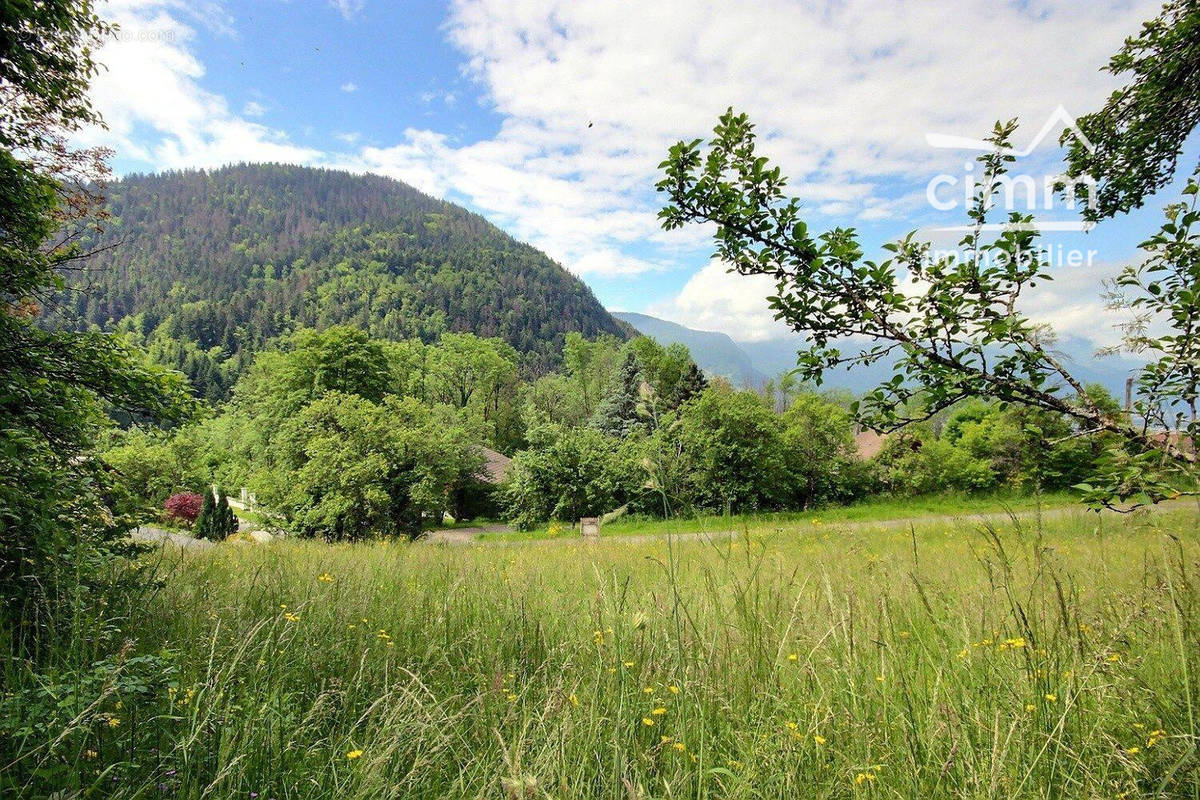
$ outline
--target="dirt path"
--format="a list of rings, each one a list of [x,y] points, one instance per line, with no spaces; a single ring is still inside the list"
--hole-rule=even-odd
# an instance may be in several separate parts
[[[501,524],[489,524],[477,526],[430,531],[421,541],[426,543],[454,545],[469,544],[476,541],[483,533],[502,533],[511,532],[515,530],[512,526]]]
[[[1015,512],[1001,511],[927,515],[876,520],[844,521],[823,522],[821,527],[856,530],[879,528],[885,529],[906,528],[911,525],[1008,523],[1012,521],[1031,522],[1037,519],[1039,512],[1034,509]],[[566,535],[552,539],[480,539],[482,533],[513,532],[513,527],[504,525],[488,525],[431,532],[422,542],[450,545],[510,546],[529,544],[544,544],[580,540],[577,536]],[[619,534],[603,535],[599,541],[608,544],[636,544],[672,538],[676,541],[717,541],[741,535],[741,531],[729,530],[701,531],[703,532]],[[1042,520],[1057,519],[1088,512],[1083,505],[1070,505],[1040,510]],[[1163,503],[1152,509],[1150,513],[1196,507],[1195,501],[1180,500]],[[800,527],[800,522],[779,523],[779,527]],[[1104,511],[1105,516],[1116,516],[1118,512]]]
[[[205,539],[197,539],[190,536],[159,528],[143,525],[134,530],[130,535],[135,541],[144,542],[170,542],[180,547],[201,549],[211,547],[215,544]]]

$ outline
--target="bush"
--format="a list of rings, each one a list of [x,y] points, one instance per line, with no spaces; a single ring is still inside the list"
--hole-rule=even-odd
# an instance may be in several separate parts
[[[164,503],[164,510],[167,520],[171,522],[185,523],[189,526],[194,525],[202,509],[204,500],[200,494],[192,492],[180,492],[171,495]]]
[[[515,456],[502,491],[507,518],[524,531],[548,520],[574,522],[583,516],[599,516],[635,499],[639,487],[644,481],[644,472],[632,455],[637,445],[636,440],[619,441],[591,428],[574,429],[551,424],[530,431],[530,447]]]
[[[203,500],[203,505],[194,525],[194,531],[197,538],[204,538],[216,541],[221,541],[238,530],[238,521],[229,505],[224,492],[219,492],[216,498],[211,491],[206,491]]]

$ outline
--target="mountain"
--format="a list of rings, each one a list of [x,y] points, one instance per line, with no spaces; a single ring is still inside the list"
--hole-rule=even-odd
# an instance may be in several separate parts
[[[1084,384],[1099,383],[1119,399],[1123,398],[1125,379],[1141,362],[1122,356],[1095,357],[1095,344],[1080,337],[1062,337],[1052,348],[1072,374]],[[803,346],[803,341],[798,335],[751,342],[737,343],[758,370],[769,376],[775,376],[795,368],[798,350]],[[880,362],[866,367],[831,370],[826,373],[823,387],[845,389],[858,395],[892,378],[893,372],[890,363]]]
[[[722,333],[696,330],[671,322],[643,314],[631,312],[613,312],[614,317],[629,324],[640,333],[656,340],[661,344],[680,343],[687,346],[696,364],[708,373],[728,377],[736,386],[760,387],[766,377],[752,362],[749,356],[728,336]]]
[[[698,364],[708,372],[729,377],[736,385],[757,388],[768,378],[774,378],[796,367],[798,350],[804,345],[800,336],[781,337],[764,340],[739,342],[722,333],[701,331],[643,314],[628,312],[613,312],[613,316],[630,325],[639,332],[667,344],[678,342],[685,344]],[[1140,365],[1136,360],[1120,356],[1096,357],[1094,344],[1080,337],[1062,337],[1052,349],[1083,384],[1100,383],[1119,400],[1123,399],[1125,378]],[[890,364],[881,362],[865,367],[831,370],[826,373],[822,389],[843,389],[860,395],[890,379],[893,374]]]
[[[222,398],[244,365],[268,340],[300,326],[357,325],[378,338],[433,340],[446,330],[503,338],[521,354],[523,372],[540,375],[558,365],[566,332],[628,337],[627,329],[606,312],[586,285],[541,252],[516,240],[471,211],[428,196],[394,179],[332,170],[274,164],[246,164],[211,170],[192,170],[126,177],[106,187],[108,218],[102,233],[83,245],[97,250],[77,286],[85,291],[66,294],[56,324],[126,331],[142,341],[156,358],[185,372],[205,397]]]

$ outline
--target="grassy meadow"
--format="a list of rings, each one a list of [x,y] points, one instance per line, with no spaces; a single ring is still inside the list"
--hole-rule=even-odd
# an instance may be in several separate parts
[[[570,540],[456,547],[398,543],[343,545],[283,541],[264,546],[230,543],[204,551],[161,550],[143,556],[140,568],[157,572],[162,588],[126,609],[135,633],[83,709],[60,711],[10,673],[7,714],[32,716],[8,766],[31,788],[72,775],[81,794],[121,797],[316,798],[486,797],[499,798],[1199,797],[1200,515],[1187,507],[1122,517],[1073,511],[1036,521],[925,523],[910,528],[847,526],[807,519],[744,530],[741,536],[712,542],[609,538],[593,545]]]

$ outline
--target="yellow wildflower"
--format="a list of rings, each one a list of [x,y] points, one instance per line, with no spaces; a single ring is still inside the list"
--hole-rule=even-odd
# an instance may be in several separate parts
[[[579,701],[576,694],[572,693],[568,698],[570,703],[574,706],[579,706]]]
[[[322,582],[332,582],[335,580],[333,576],[327,572],[323,572],[323,573],[319,575],[317,579]]]
[[[679,687],[674,685],[670,685],[669,687],[668,685],[668,690],[673,694],[678,694],[680,690],[679,691]]]
[[[106,721],[106,723],[110,728],[114,728],[120,726],[121,722],[120,718],[114,716],[110,716]]]
[[[684,752],[686,748],[683,742],[676,742],[671,746],[676,750],[680,752]]]
[[[1056,702],[1057,698],[1056,694],[1048,693],[1044,695],[1045,700],[1052,703]]]
[[[791,653],[787,656],[787,660],[790,661],[794,662],[798,660],[798,655],[795,653]]]
[[[654,716],[659,716],[667,714],[667,709],[664,707],[658,707],[653,709],[651,713]]]
[[[644,726],[650,727],[656,725],[655,720],[649,717],[645,717],[641,720]]]
[[[826,738],[822,736],[818,735],[814,735],[813,739],[816,744],[820,746],[826,744]]]
[[[358,759],[362,756],[364,751],[357,749],[349,751],[345,754],[345,757],[350,760]]]

